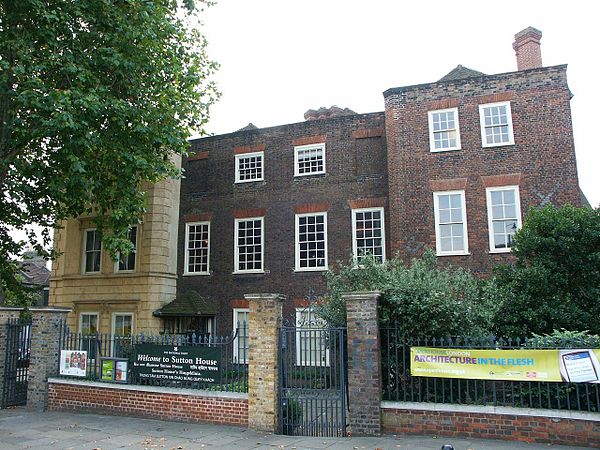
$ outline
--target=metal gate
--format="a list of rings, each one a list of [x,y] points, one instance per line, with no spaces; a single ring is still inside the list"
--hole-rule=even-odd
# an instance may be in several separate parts
[[[315,323],[307,322],[297,322],[295,326],[282,326],[280,330],[279,432],[286,435],[313,436],[346,436],[346,379],[345,360],[346,330],[342,328],[333,328],[317,327]]]
[[[1,407],[17,406],[26,405],[27,401],[28,375],[30,358],[31,340],[31,319],[9,319],[7,326],[6,355],[4,373],[4,384],[2,390],[2,398]]]

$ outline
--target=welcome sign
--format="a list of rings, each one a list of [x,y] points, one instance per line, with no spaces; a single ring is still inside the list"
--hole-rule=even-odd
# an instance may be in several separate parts
[[[411,347],[411,375],[425,377],[454,378],[488,380],[565,382],[588,383],[600,383],[600,349],[573,349],[553,350],[525,349],[503,350],[487,350]]]
[[[181,346],[170,346],[151,344],[139,344],[134,346],[133,355],[133,377],[138,380],[148,380],[168,382],[197,382],[211,384],[219,383],[221,378],[221,353],[219,348],[213,347]]]

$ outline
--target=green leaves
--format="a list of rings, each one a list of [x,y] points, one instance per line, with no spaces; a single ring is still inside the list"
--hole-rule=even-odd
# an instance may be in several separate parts
[[[24,245],[12,242],[7,227],[21,228],[36,224],[46,227],[56,226],[61,220],[88,212],[93,204],[99,216],[98,223],[112,251],[126,250],[126,240],[121,240],[128,226],[139,221],[145,209],[144,186],[168,177],[180,176],[171,156],[187,152],[190,131],[202,133],[210,107],[219,95],[209,78],[217,66],[207,58],[205,40],[197,30],[189,29],[180,17],[175,0],[129,1],[99,0],[74,1],[54,0],[21,0],[17,2],[2,2],[0,17],[2,32],[0,47],[0,182],[3,196],[0,211],[0,259],[6,262],[15,259]],[[3,279],[9,279],[10,265],[5,263],[0,268]]]
[[[494,304],[496,292],[494,286],[477,279],[467,271],[450,267],[438,267],[435,254],[429,249],[423,256],[412,260],[410,266],[406,266],[398,256],[379,265],[374,259],[367,259],[363,267],[357,268],[352,265],[340,265],[339,272],[327,274],[328,296],[318,313],[333,324],[338,325],[345,323],[345,305],[340,293],[363,290],[380,290],[383,294],[380,304],[380,320],[385,323],[397,321],[401,331],[416,337],[438,337],[452,335],[479,334],[488,332],[491,327],[491,321],[495,308]]]
[[[589,330],[596,334],[600,333],[600,240],[600,209],[578,208],[567,206],[559,208],[550,205],[540,209],[534,209],[529,212],[522,229],[515,234],[513,251],[518,260],[515,266],[500,266],[497,270],[497,277],[503,300],[496,319],[497,331],[504,335],[524,335],[534,333],[550,333],[555,329],[562,328],[573,331]]]

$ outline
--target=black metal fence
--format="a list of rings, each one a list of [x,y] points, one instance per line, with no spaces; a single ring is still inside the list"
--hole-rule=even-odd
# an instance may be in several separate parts
[[[99,333],[92,335],[71,332],[64,323],[61,329],[60,350],[85,351],[87,356],[86,371],[85,379],[92,381],[102,381],[101,364],[103,358],[123,358],[129,361],[129,372],[127,379],[129,384],[199,389],[234,392],[247,392],[248,381],[247,350],[247,332],[246,325],[242,324],[231,335],[218,337],[213,335],[191,332],[187,334],[167,335],[168,334],[154,335],[144,334],[125,336]],[[137,378],[133,374],[133,358],[135,347],[141,344],[152,344],[161,346],[202,347],[215,348],[219,350],[221,367],[218,378],[214,383],[195,381]],[[56,375],[66,377],[58,371]]]
[[[4,369],[4,382],[2,388],[2,395],[0,399],[0,407],[19,406],[26,405],[29,375],[29,370],[31,343],[31,318],[16,318],[9,319],[7,324],[5,364]]]
[[[524,348],[541,349],[600,348],[600,342],[595,339],[554,339],[550,338],[536,339],[498,339],[493,336],[481,337],[411,338],[400,334],[397,325],[393,325],[380,328],[382,356],[383,399],[393,401],[421,402],[522,407],[596,412],[600,411],[600,383],[580,383],[525,381],[497,381],[411,376],[410,365],[410,348],[414,346],[423,347],[484,349],[520,349]]]

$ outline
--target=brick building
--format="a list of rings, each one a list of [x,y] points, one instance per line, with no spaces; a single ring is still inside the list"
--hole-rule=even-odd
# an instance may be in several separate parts
[[[125,271],[111,264],[94,237],[87,217],[72,220],[57,234],[56,245],[65,252],[53,269],[51,304],[76,308],[71,322],[82,330],[91,319],[98,329],[114,331],[115,319],[127,318],[133,332],[148,330],[184,332],[190,328],[223,335],[247,317],[246,293],[274,292],[286,295],[285,314],[303,314],[304,296],[311,287],[317,295],[325,292],[324,272],[339,262],[369,252],[382,259],[396,253],[407,260],[432,247],[442,261],[468,268],[477,273],[489,273],[494,264],[510,259],[510,240],[529,208],[549,203],[581,205],[582,201],[578,182],[565,66],[542,67],[539,31],[530,27],[515,36],[517,72],[489,75],[459,66],[437,82],[389,89],[384,92],[384,111],[365,114],[335,107],[307,111],[304,122],[261,129],[251,125],[232,133],[192,140],[190,154],[182,163],[186,175],[180,186],[168,184],[173,201],[154,195],[145,222],[135,230],[140,248]],[[174,294],[175,266],[178,290]],[[97,268],[87,265],[97,260]]]
[[[217,319],[207,318],[210,328],[225,331],[244,316],[247,306],[242,295],[251,292],[275,292],[287,295],[287,312],[300,305],[310,286],[320,295],[325,289],[323,271],[338,261],[367,250],[383,258],[396,252],[407,259],[433,247],[441,260],[487,274],[495,264],[510,259],[510,240],[529,208],[549,203],[581,205],[577,174],[565,66],[542,67],[540,44],[541,33],[531,27],[514,36],[519,71],[488,75],[460,66],[437,82],[385,90],[385,111],[361,115],[338,108],[307,111],[305,122],[260,129],[251,125],[237,132],[195,140],[191,144],[191,154],[183,164],[186,178],[182,181],[178,257],[178,292],[195,291],[218,310]]]

